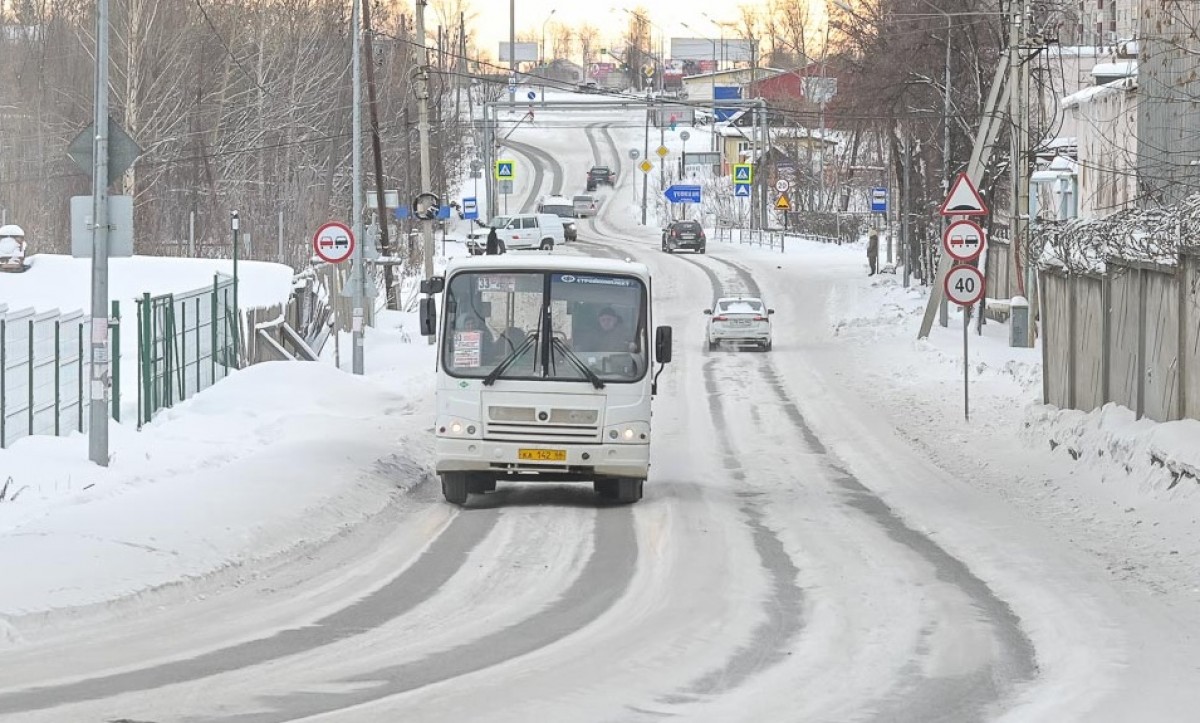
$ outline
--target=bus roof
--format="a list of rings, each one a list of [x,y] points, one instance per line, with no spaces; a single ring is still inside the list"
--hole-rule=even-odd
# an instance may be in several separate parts
[[[635,261],[575,256],[513,253],[504,255],[460,257],[450,259],[446,271],[447,277],[457,272],[465,270],[476,271],[537,271],[629,274],[645,279],[651,278],[648,268],[645,264]]]

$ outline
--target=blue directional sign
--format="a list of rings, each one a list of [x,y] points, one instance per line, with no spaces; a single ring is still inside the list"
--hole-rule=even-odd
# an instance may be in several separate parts
[[[873,187],[871,193],[871,207],[870,209],[872,213],[887,213],[887,187]]]
[[[701,203],[702,192],[700,185],[673,185],[664,191],[665,196],[671,203],[687,203],[696,204]]]
[[[735,197],[745,197],[747,198],[751,196],[751,188],[749,184],[739,184],[735,184]]]
[[[410,218],[411,214],[409,207],[405,206],[398,206],[395,210],[395,217],[399,220]]]
[[[471,197],[464,197],[462,204],[463,218],[466,220],[475,220],[479,218],[477,202],[477,198]]]

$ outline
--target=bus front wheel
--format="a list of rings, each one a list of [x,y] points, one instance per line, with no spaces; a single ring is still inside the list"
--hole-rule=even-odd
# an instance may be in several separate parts
[[[644,480],[636,478],[621,478],[613,479],[595,480],[594,488],[597,494],[604,499],[610,499],[620,503],[633,503],[639,501],[643,495],[643,486]]]
[[[441,476],[443,496],[447,502],[458,505],[462,505],[467,501],[468,493],[468,475],[464,472],[443,472]]]

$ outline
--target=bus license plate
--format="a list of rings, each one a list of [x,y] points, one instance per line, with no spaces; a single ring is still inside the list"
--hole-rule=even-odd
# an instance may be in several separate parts
[[[566,450],[542,449],[518,449],[518,459],[526,461],[557,462],[566,462]]]

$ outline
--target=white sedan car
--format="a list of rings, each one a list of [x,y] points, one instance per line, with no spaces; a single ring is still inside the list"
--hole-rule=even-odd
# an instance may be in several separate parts
[[[768,309],[760,298],[752,297],[728,297],[717,299],[714,309],[707,309],[703,312],[709,316],[707,335],[708,348],[712,350],[723,344],[738,346],[753,346],[768,352],[772,347],[772,333],[770,315],[774,314],[774,309]]]

